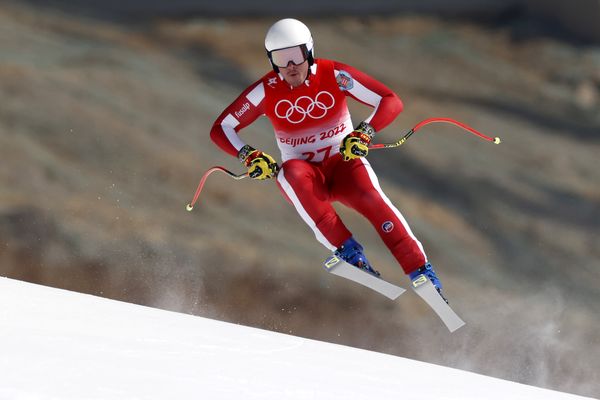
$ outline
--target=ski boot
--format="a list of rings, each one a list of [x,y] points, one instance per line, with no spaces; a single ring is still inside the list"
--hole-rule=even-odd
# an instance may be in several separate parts
[[[409,277],[415,288],[419,285],[418,280],[419,276],[423,275],[430,280],[440,295],[447,304],[449,302],[445,297],[442,292],[442,286],[441,282],[437,276],[435,271],[430,263],[426,263],[426,264],[417,269],[409,274]]]
[[[349,237],[335,252],[335,255],[339,257],[346,262],[375,276],[379,277],[380,273],[373,269],[363,252],[363,248],[353,237]]]

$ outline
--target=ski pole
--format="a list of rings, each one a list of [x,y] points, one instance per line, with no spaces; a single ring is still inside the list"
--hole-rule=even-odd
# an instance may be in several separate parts
[[[450,118],[430,118],[420,122],[397,141],[392,143],[386,143],[376,144],[369,146],[369,150],[376,149],[393,148],[398,147],[405,143],[410,136],[421,128],[432,123],[447,123],[452,124],[461,128],[483,139],[498,144],[502,142],[499,137],[492,138],[484,134],[465,124]]]
[[[202,190],[206,180],[212,173],[216,171],[220,171],[226,174],[232,178],[236,180],[240,180],[248,177],[248,173],[243,173],[238,175],[220,166],[214,166],[207,170],[202,177],[200,181],[196,191],[193,199],[191,203],[187,204],[186,209],[188,211],[192,211],[194,206],[197,201]]]
[[[374,144],[368,147],[370,150],[395,148],[400,146],[405,143],[410,136],[426,125],[433,123],[447,123],[455,125],[483,139],[498,144],[502,142],[499,137],[492,138],[479,132],[473,128],[465,124],[450,118],[429,118],[418,123],[401,138],[397,141],[392,143],[386,143]],[[247,172],[238,175],[220,166],[214,166],[207,170],[202,177],[200,181],[193,199],[186,207],[187,211],[192,211],[194,206],[197,201],[205,183],[205,182],[209,175],[216,171],[219,171],[224,173],[236,180],[240,180],[249,176]]]

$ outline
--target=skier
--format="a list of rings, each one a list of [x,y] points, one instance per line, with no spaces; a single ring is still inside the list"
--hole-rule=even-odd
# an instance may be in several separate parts
[[[322,244],[348,263],[378,276],[363,252],[363,248],[353,237],[332,206],[332,201],[338,201],[364,215],[375,228],[383,241],[410,279],[425,273],[441,295],[442,285],[428,260],[421,244],[414,235],[403,216],[382,191],[375,173],[366,158],[369,145],[374,135],[391,123],[402,110],[403,104],[397,95],[384,85],[361,71],[340,62],[314,57],[313,39],[308,26],[295,19],[281,19],[269,28],[265,40],[265,48],[273,69],[242,92],[238,98],[222,112],[213,125],[210,134],[212,139],[222,150],[239,159],[253,179],[262,180],[276,177],[279,188]],[[241,139],[237,133],[263,115],[267,116],[273,125],[282,163],[280,168],[272,156],[254,148]],[[352,123],[346,101],[347,96],[374,108],[372,114],[353,129]]]

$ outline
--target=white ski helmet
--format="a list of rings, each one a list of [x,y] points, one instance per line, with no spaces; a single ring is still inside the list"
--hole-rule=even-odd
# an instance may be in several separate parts
[[[308,27],[300,21],[292,18],[287,18],[278,21],[268,29],[265,39],[265,47],[270,61],[275,72],[279,72],[278,66],[273,62],[272,55],[272,51],[298,46],[303,50],[305,59],[309,61],[309,65],[314,64],[314,56],[313,41],[311,33]]]

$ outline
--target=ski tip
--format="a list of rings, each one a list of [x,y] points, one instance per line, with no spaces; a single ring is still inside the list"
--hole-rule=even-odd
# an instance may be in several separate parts
[[[189,212],[191,212],[192,211],[194,207],[190,204],[187,204],[186,206],[186,210]]]
[[[453,325],[447,325],[447,327],[451,334],[452,333],[453,333],[462,327],[466,325],[466,324],[464,321],[460,320],[458,322]]]
[[[495,137],[493,142],[495,143],[493,144],[499,144],[501,143],[501,139],[499,137]]]

